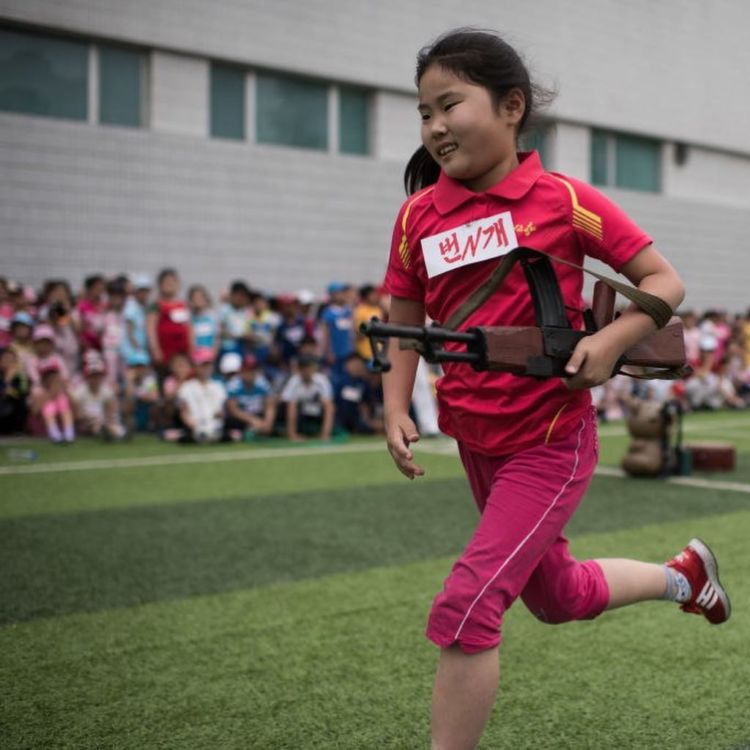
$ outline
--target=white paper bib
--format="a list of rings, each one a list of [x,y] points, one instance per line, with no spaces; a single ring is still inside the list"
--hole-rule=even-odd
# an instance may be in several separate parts
[[[518,246],[511,212],[507,211],[496,215],[471,222],[435,235],[422,239],[421,246],[428,276],[431,278],[457,268],[501,256]]]

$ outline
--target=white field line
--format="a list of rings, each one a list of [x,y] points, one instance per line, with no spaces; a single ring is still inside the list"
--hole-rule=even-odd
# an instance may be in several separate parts
[[[684,486],[695,487],[718,490],[730,491],[750,494],[750,484],[744,483],[715,480],[693,477],[671,477],[661,481]],[[598,466],[595,472],[597,475],[618,478],[628,478],[627,474],[619,468],[607,466]]]
[[[115,459],[103,459],[75,461],[44,464],[31,464],[19,466],[0,466],[0,475],[34,474],[124,468],[152,467],[159,466],[268,459],[280,457],[309,456],[313,455],[339,453],[344,454],[373,452],[386,450],[383,442],[350,445],[303,447],[214,452],[209,451],[200,453],[193,452],[176,455],[163,455],[148,457],[138,457]]]
[[[707,423],[691,423],[687,420],[682,428],[684,433],[721,431],[726,428],[746,428],[747,432],[744,433],[743,437],[750,437],[750,419],[746,418],[742,419],[729,419]],[[599,427],[599,433],[600,437],[623,436],[628,434],[627,426],[623,425],[604,425]]]

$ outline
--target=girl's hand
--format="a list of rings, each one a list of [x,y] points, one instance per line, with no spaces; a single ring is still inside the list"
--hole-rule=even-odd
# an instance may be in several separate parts
[[[400,472],[410,479],[424,475],[424,469],[413,462],[413,452],[408,448],[410,444],[419,441],[419,434],[414,423],[407,414],[402,414],[386,420],[386,430],[387,446],[392,458]]]
[[[612,377],[612,373],[618,358],[621,353],[606,336],[602,336],[601,332],[581,338],[565,368],[571,376],[562,380],[569,389],[586,389],[602,384]]]

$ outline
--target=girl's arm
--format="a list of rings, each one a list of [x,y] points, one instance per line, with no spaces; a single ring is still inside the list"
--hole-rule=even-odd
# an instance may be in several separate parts
[[[632,304],[614,321],[593,335],[584,337],[576,347],[565,369],[573,376],[564,381],[570,389],[588,388],[605,382],[610,378],[617,359],[628,349],[651,332],[656,330],[655,324],[650,316]],[[674,267],[650,244],[638,253],[620,271],[639,289],[664,299],[674,310],[683,300],[685,291],[683,284]]]
[[[388,356],[392,366],[390,371],[383,375],[384,413],[385,427],[388,449],[398,469],[409,479],[413,479],[424,474],[424,469],[413,462],[413,455],[408,446],[420,439],[416,426],[409,416],[410,404],[419,357],[417,352],[410,350],[401,350],[396,339],[389,339]],[[389,324],[422,326],[425,320],[424,303],[405,298],[393,297],[390,310]]]
[[[159,345],[157,331],[157,321],[158,315],[154,312],[148,312],[146,316],[146,323],[147,339],[151,350],[151,354],[155,364],[163,364],[163,355]]]

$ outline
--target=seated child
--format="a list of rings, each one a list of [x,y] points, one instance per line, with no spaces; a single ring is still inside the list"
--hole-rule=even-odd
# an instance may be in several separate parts
[[[0,434],[7,435],[24,431],[28,416],[28,405],[27,401],[30,390],[29,380],[22,368],[16,352],[9,348],[0,352]]]
[[[155,374],[149,365],[149,356],[145,353],[134,352],[131,356],[125,372],[125,385],[123,405],[124,416],[129,429],[133,431],[148,431],[154,423],[156,418],[155,411],[159,401],[159,393],[157,380]]]
[[[65,381],[58,363],[52,359],[39,365],[36,371],[39,380],[32,388],[31,397],[32,413],[42,415],[49,440],[57,444],[72,443],[75,438],[74,419]]]
[[[288,439],[295,441],[303,440],[306,436],[319,438],[325,440],[330,439],[333,427],[334,413],[333,393],[330,381],[326,376],[318,371],[318,359],[307,355],[301,355],[297,362],[298,372],[290,377],[283,389],[280,399],[286,404],[286,428]]]
[[[228,381],[227,388],[227,419],[225,427],[228,437],[233,440],[238,440],[247,434],[269,435],[272,431],[275,417],[276,405],[271,386],[261,373],[257,359],[252,355],[247,355],[244,359],[240,373]]]
[[[157,422],[160,429],[162,438],[168,441],[174,441],[179,439],[183,436],[185,427],[181,420],[177,395],[179,388],[193,376],[193,367],[190,359],[186,354],[178,353],[171,357],[168,364],[169,372],[162,384],[162,397],[157,409]]]
[[[343,369],[334,380],[335,408],[337,427],[351,433],[371,434],[382,429],[382,420],[376,418],[374,411],[374,397],[368,376],[368,371],[364,359],[356,353],[352,353],[343,361]]]
[[[195,376],[182,384],[177,391],[180,417],[187,431],[181,441],[189,442],[193,441],[201,443],[218,441],[222,438],[224,422],[224,407],[226,399],[226,392],[222,383],[212,379],[214,359],[212,350],[196,350],[194,356]]]
[[[117,400],[111,385],[106,382],[106,368],[101,354],[93,349],[84,354],[83,379],[72,390],[72,397],[76,421],[79,431],[83,434],[118,440],[126,437],[126,431],[121,421]]]

